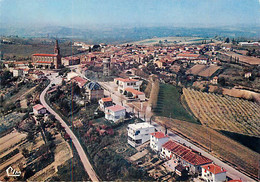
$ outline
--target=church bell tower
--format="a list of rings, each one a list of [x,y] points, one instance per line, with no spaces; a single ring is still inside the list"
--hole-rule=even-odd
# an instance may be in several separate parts
[[[54,53],[60,55],[60,49],[58,44],[58,40],[56,38],[55,48],[54,49]]]

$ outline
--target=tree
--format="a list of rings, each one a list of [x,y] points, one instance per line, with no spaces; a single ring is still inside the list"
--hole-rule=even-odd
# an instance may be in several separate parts
[[[131,92],[127,92],[126,96],[129,97],[133,97],[133,94]]]
[[[230,39],[228,37],[225,39],[225,43],[230,43]]]
[[[22,154],[26,159],[29,155],[29,153],[28,149],[24,148],[22,150]]]
[[[32,66],[31,61],[28,66],[29,68],[33,68],[33,64]]]

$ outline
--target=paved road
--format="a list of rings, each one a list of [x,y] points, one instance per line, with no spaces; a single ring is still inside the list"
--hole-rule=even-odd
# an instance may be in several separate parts
[[[52,81],[51,82],[44,90],[41,94],[40,96],[40,100],[43,106],[52,114],[56,117],[56,118],[61,124],[69,135],[79,155],[85,169],[89,176],[92,181],[99,181],[98,177],[88,159],[80,143],[77,138],[69,127],[61,117],[47,104],[44,98],[45,94],[48,89],[53,83],[57,84],[61,83],[61,81],[60,77],[55,77],[57,76],[53,74],[48,78]]]
[[[175,141],[177,141],[181,143],[185,143],[187,147],[188,146],[196,150],[206,157],[207,157],[213,161],[214,161],[214,163],[222,167],[224,167],[227,171],[227,176],[233,179],[242,179],[244,182],[249,181],[247,182],[255,181],[232,167],[213,156],[209,153],[205,151],[181,137],[168,130],[168,133],[171,139]],[[112,97],[114,103],[121,105],[121,99],[116,92],[113,91],[113,89],[110,84],[102,82],[98,82],[105,88],[105,94],[111,97]],[[146,111],[143,113],[139,113],[139,117],[142,118],[143,118],[144,114],[146,115],[146,120],[150,122],[150,118],[152,115],[151,109],[148,107]],[[160,131],[164,132],[164,127],[154,122],[150,123],[155,126],[158,131]],[[132,110],[132,108],[125,104],[124,103],[124,107],[126,107],[127,112],[131,112]],[[138,114],[136,113],[135,113],[136,115]]]

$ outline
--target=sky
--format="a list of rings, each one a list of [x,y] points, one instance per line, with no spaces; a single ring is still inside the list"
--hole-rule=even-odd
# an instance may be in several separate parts
[[[53,25],[74,27],[77,26],[81,27],[110,26],[130,27],[133,26],[164,26],[187,27],[201,27],[224,26],[252,25],[260,26],[260,0],[0,0],[0,20],[1,26],[40,26]]]

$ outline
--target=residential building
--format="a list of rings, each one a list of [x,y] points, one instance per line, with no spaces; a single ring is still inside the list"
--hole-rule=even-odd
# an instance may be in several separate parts
[[[124,93],[125,89],[128,88],[132,88],[139,91],[140,90],[140,86],[141,86],[142,82],[143,81],[134,79],[126,78],[128,79],[119,78],[115,78],[114,81],[114,83],[118,85],[118,90],[120,93]]]
[[[212,78],[214,79],[211,80],[211,83],[217,85],[218,83],[218,77],[216,76]]]
[[[145,93],[139,91],[129,87],[125,89],[125,91],[132,94],[133,95],[132,98],[137,99],[141,101],[145,101]]]
[[[104,97],[104,91],[102,87],[96,82],[92,82],[88,83],[88,84],[86,88],[86,93],[89,100],[95,100],[95,99],[97,100]]]
[[[79,76],[76,76],[72,78],[71,81],[75,83],[81,88],[85,87],[86,86],[88,81],[85,79]]]
[[[202,174],[201,177],[207,181],[212,182],[222,182],[226,181],[226,170],[224,168],[217,165],[213,163],[211,164],[209,164],[201,166],[202,170]]]
[[[43,72],[41,71],[36,71],[33,73],[33,77],[37,79],[40,79],[44,77],[45,76]]]
[[[126,108],[122,106],[118,105],[113,105],[115,106],[106,107],[105,110],[105,118],[108,120],[113,120],[111,121],[116,122],[120,120],[125,118],[126,112]]]
[[[248,78],[252,76],[252,72],[246,72],[244,75],[245,78]]]
[[[161,156],[166,158],[175,160],[176,161],[180,164],[187,168],[189,172],[194,173],[194,174],[197,173],[201,172],[201,166],[203,165],[212,163],[212,160],[209,159],[203,156],[198,152],[192,149],[191,148],[177,142],[170,140],[169,141],[162,145],[161,154]]]
[[[43,105],[39,104],[38,104],[34,106],[33,107],[33,111],[34,115],[45,114],[46,113],[46,109]]]
[[[108,97],[106,98],[101,98],[99,101],[99,106],[100,110],[104,111],[106,107],[114,106],[113,105],[112,98]]]
[[[151,133],[150,136],[150,145],[151,149],[157,152],[161,152],[162,145],[168,141],[169,139],[168,135],[166,135],[162,132],[153,132],[155,133]]]
[[[13,76],[16,77],[23,76],[23,70],[21,69],[13,69]]]
[[[78,73],[72,71],[68,73],[67,76],[67,80],[70,81],[73,77],[80,76]]]
[[[75,56],[68,56],[70,57],[66,57],[61,59],[61,63],[65,66],[73,65],[77,65],[80,64],[80,58]]]
[[[156,132],[155,131],[155,127],[149,123],[143,122],[144,123],[139,123],[129,124],[127,128],[128,132],[128,144],[129,144],[134,147],[136,147],[150,140],[150,133]]]

